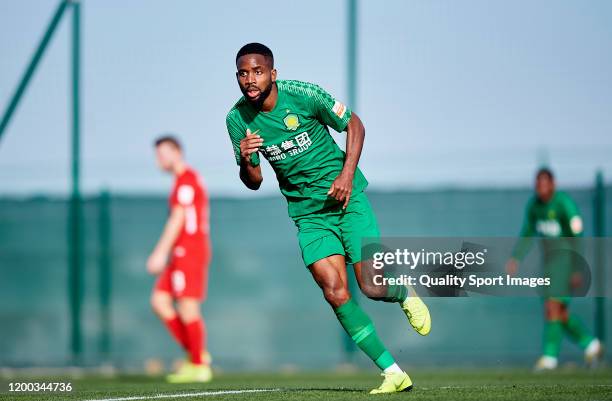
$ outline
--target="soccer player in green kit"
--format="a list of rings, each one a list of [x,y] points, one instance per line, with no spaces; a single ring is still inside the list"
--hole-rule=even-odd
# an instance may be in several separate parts
[[[237,80],[243,95],[229,112],[226,121],[242,182],[252,190],[258,189],[263,179],[258,152],[265,156],[275,171],[281,192],[287,198],[289,215],[298,227],[298,237],[303,259],[344,329],[357,345],[383,372],[384,380],[380,387],[372,390],[372,394],[406,391],[412,388],[412,380],[397,364],[380,340],[368,315],[351,297],[348,289],[346,264],[353,264],[355,274],[362,292],[371,299],[399,303],[415,330],[422,335],[428,335],[431,325],[431,319],[427,307],[412,290],[402,286],[377,287],[369,280],[362,266],[361,249],[361,238],[376,238],[380,236],[374,215],[364,192],[367,181],[357,166],[364,140],[365,130],[359,117],[345,106],[316,85],[299,81],[277,80],[272,51],[260,43],[251,43],[242,47],[236,55]],[[337,145],[329,133],[328,126],[339,132],[347,131],[346,154]]]
[[[552,171],[546,168],[537,171],[535,189],[536,195],[528,203],[520,239],[516,245],[513,254],[506,267],[508,274],[513,275],[517,273],[519,264],[529,251],[534,236],[542,238],[544,250],[551,250],[561,247],[575,247],[571,238],[581,236],[583,231],[583,223],[576,204],[566,193],[555,190],[555,183]],[[543,339],[543,354],[536,363],[534,370],[540,371],[557,369],[562,338],[564,333],[584,350],[585,361],[590,365],[600,356],[603,350],[600,341],[592,336],[578,318],[569,312],[570,291],[572,272],[572,262],[567,253],[545,252],[544,261],[545,275],[551,278],[551,287],[544,295],[545,325]]]

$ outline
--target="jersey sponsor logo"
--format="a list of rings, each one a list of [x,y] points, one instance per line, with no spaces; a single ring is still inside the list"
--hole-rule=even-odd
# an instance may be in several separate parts
[[[313,143],[312,142],[307,132],[303,132],[295,137],[296,142],[298,147],[309,146]]]
[[[300,125],[299,119],[297,115],[295,114],[288,114],[283,120],[283,121],[285,125],[288,130],[295,131]]]
[[[345,114],[346,110],[346,106],[342,103],[338,101],[335,101],[334,106],[333,104],[332,110],[339,118],[343,118],[343,117]]]
[[[559,237],[561,234],[561,227],[558,221],[554,220],[538,220],[536,223],[536,231],[541,235],[545,237]]]
[[[307,132],[303,132],[295,137],[296,143],[297,143],[297,147],[290,150],[289,151],[289,155],[291,156],[295,156],[303,152],[309,148],[312,144],[312,142]]]
[[[302,132],[294,137],[293,139],[289,139],[282,142],[278,145],[276,144],[267,146],[261,150],[265,157],[271,162],[282,160],[286,159],[289,156],[293,157],[307,150],[312,145],[312,141],[307,132]]]
[[[278,145],[269,145],[271,146],[266,146],[262,151],[268,160],[272,162],[273,161],[277,161],[285,159],[287,157],[286,153],[284,153]]]
[[[284,141],[283,141],[280,146],[283,151],[286,151],[294,148],[297,147],[297,146],[292,139]]]

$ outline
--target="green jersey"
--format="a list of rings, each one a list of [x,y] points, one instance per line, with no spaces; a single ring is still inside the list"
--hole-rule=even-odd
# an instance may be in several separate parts
[[[317,85],[293,80],[276,81],[278,91],[278,98],[274,109],[269,112],[262,112],[253,108],[243,96],[229,112],[226,119],[227,129],[234,148],[236,162],[240,165],[240,142],[246,135],[247,128],[262,137],[263,143],[259,151],[270,163],[276,174],[281,192],[287,198],[289,215],[294,218],[325,209],[339,202],[327,195],[333,182],[344,166],[345,154],[331,137],[328,126],[339,132],[344,131],[351,117],[351,111]],[[357,167],[353,182],[353,194],[358,194],[367,186],[367,182],[361,171]],[[255,152],[251,157],[251,164],[259,165],[259,155]]]
[[[577,206],[573,200],[564,192],[555,192],[552,198],[547,202],[543,202],[536,197],[534,197],[528,202],[520,240],[515,248],[513,256],[519,260],[523,259],[529,250],[531,245],[531,238],[536,237],[540,237],[544,239],[552,239],[566,237],[574,237],[579,236],[582,232],[582,223]],[[559,240],[548,241],[549,245],[559,246]],[[543,246],[548,246],[545,242]]]

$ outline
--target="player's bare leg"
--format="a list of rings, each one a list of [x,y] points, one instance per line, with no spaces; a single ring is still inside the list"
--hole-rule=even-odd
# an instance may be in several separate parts
[[[186,334],[184,326],[178,315],[173,303],[174,301],[171,294],[167,292],[158,290],[154,290],[151,295],[150,302],[153,311],[167,328],[173,337],[184,350],[188,350],[188,346]]]
[[[150,302],[153,312],[162,320],[167,320],[172,318],[176,316],[176,312],[173,306],[173,300],[172,295],[168,293],[163,291],[153,290],[151,297]]]
[[[371,391],[372,394],[406,391],[412,389],[412,383],[408,375],[400,369],[391,355],[386,349],[378,337],[373,324],[369,317],[351,297],[348,287],[345,257],[341,255],[333,255],[317,261],[309,266],[314,279],[321,289],[326,300],[331,306],[344,329],[357,345],[377,366],[383,370],[384,381],[380,387]]]
[[[371,261],[355,262],[354,269],[356,278],[362,293],[371,299],[380,301],[401,303],[399,304],[406,315],[410,324],[419,334],[424,336],[430,333],[431,327],[431,317],[428,309],[425,304],[412,288],[401,286],[389,286],[375,285],[373,278],[374,274],[380,274],[380,271],[376,270],[372,267]]]
[[[325,298],[332,308],[337,308],[346,303],[350,298],[348,287],[346,267],[344,256],[340,255],[332,255],[313,263],[310,267],[310,271],[316,282],[322,290]]]
[[[589,334],[586,328],[577,317],[570,314],[566,303],[554,298],[549,298],[544,302],[545,318],[546,322],[545,324],[543,356],[538,359],[534,368],[536,372],[556,369],[558,365],[558,357],[561,345],[563,334],[567,334],[571,339],[584,350],[585,363],[589,366],[595,365],[603,352],[603,348],[600,341],[596,338]]]
[[[543,340],[543,354],[535,364],[534,369],[537,372],[556,369],[558,365],[558,357],[563,336],[563,320],[567,320],[567,311],[562,302],[552,299],[546,299],[544,305],[545,324]]]
[[[585,363],[587,367],[596,367],[602,358],[604,350],[601,341],[592,335],[582,321],[575,315],[570,312],[568,303],[561,303],[561,318],[564,332],[570,339],[573,342],[583,350]]]
[[[202,328],[202,341],[199,342],[203,345],[200,353],[201,357],[201,364],[210,365],[211,361],[210,353],[207,351],[206,342],[206,330],[204,318],[201,314],[201,303],[198,299],[185,297],[177,301],[177,308],[179,316],[184,325],[187,326],[191,324],[199,322]]]
[[[177,300],[177,310],[179,318],[185,328],[187,343],[187,351],[189,355],[189,362],[184,364],[177,373],[169,375],[167,378],[169,382],[177,383],[200,382],[209,382],[212,378],[212,372],[209,365],[210,361],[208,354],[204,352],[205,346],[205,333],[204,322],[200,310],[200,300],[193,298],[185,297]]]

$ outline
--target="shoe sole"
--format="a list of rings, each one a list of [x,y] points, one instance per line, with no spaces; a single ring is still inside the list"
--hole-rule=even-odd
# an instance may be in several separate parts
[[[413,389],[413,385],[409,385],[409,386],[401,390],[398,390],[393,392],[375,393],[368,393],[371,395],[385,395],[398,393],[403,392],[408,392],[412,390]]]
[[[429,310],[427,306],[422,300],[419,296],[419,300],[427,311],[427,317],[426,317],[424,325],[419,328],[415,326],[410,322],[410,318],[408,319],[410,324],[417,333],[422,336],[426,336],[430,333],[431,329],[431,316]],[[428,325],[429,327],[426,332],[422,331],[423,327],[427,326]]]
[[[426,324],[423,326],[429,326],[426,332],[423,332],[419,330],[415,329],[419,335],[420,334],[422,336],[426,336],[430,333],[431,329],[431,318],[428,310],[428,314],[426,320]]]
[[[412,390],[413,389],[413,385],[411,384],[409,385],[405,388],[401,390],[397,391],[400,392],[408,392]]]
[[[370,393],[368,393],[372,395],[387,394],[392,394],[402,392],[408,392],[412,390],[413,389],[413,385],[411,381],[409,385],[408,385],[404,388],[400,390],[397,390],[393,392],[377,393],[373,393],[375,394]],[[400,387],[401,389],[401,384]],[[409,378],[408,379],[409,381]],[[402,383],[403,385],[403,382]]]

